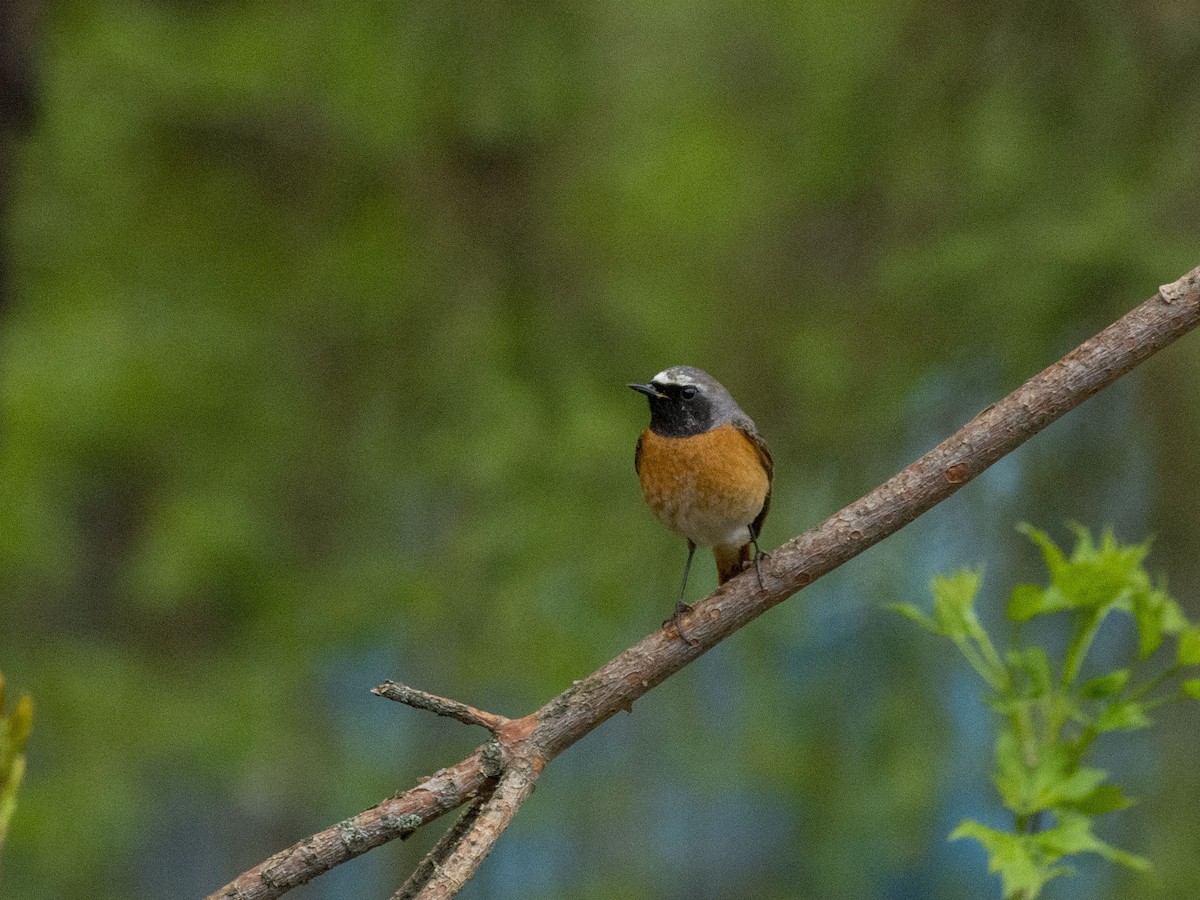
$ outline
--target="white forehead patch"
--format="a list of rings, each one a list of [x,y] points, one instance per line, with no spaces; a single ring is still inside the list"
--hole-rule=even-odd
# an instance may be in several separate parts
[[[655,375],[651,382],[664,385],[696,386],[697,382],[686,374],[676,372],[673,375],[669,369]]]

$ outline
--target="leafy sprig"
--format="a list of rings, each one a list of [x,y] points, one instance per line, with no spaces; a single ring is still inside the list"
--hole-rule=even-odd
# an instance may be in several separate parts
[[[16,795],[24,775],[25,767],[24,748],[32,727],[33,703],[29,695],[23,695],[9,714],[5,712],[5,679],[0,673],[0,850],[3,846],[11,819],[16,807]]]
[[[1012,831],[1002,831],[973,820],[962,821],[950,838],[974,838],[989,852],[989,870],[1000,875],[1007,900],[1035,900],[1049,881],[1074,871],[1062,861],[1079,853],[1092,853],[1140,871],[1151,868],[1146,859],[1111,846],[1093,833],[1095,817],[1129,807],[1132,802],[1102,769],[1086,764],[1096,738],[1103,734],[1149,727],[1152,712],[1162,704],[1185,697],[1200,700],[1200,678],[1187,678],[1170,688],[1175,679],[1200,663],[1200,626],[1192,625],[1161,583],[1155,586],[1143,565],[1150,542],[1124,546],[1106,529],[1097,542],[1085,527],[1074,525],[1075,545],[1069,556],[1045,532],[1027,525],[1020,528],[1040,549],[1049,575],[1046,585],[1020,584],[1011,591],[1005,612],[1015,628],[1011,647],[1001,654],[980,622],[974,605],[983,574],[976,569],[932,579],[933,607],[928,613],[908,603],[891,607],[931,632],[951,640],[988,687],[986,699],[999,718],[993,780],[1004,804],[1015,816]],[[1137,630],[1137,648],[1128,663],[1082,680],[1085,662],[1101,625],[1114,611],[1130,616]],[[1021,626],[1037,617],[1068,615],[1070,640],[1060,659],[1054,660],[1042,645],[1020,643]],[[1144,675],[1151,659],[1165,656],[1156,675]]]

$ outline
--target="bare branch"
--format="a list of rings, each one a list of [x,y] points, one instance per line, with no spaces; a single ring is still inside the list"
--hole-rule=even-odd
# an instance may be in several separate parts
[[[420,900],[453,896],[473,873],[528,794],[544,765],[575,742],[751,620],[896,531],[963,486],[1009,452],[1200,323],[1200,267],[1169,286],[970,421],[966,426],[872,492],[777,549],[762,567],[763,588],[751,572],[732,579],[686,613],[683,621],[694,645],[677,639],[674,628],[657,630],[527,717],[496,722],[496,739],[454,767],[439,773],[404,795],[295,845],[245,874],[207,900],[272,898],[351,857],[400,835],[477,795],[489,778],[501,772],[497,788],[462,832],[447,841],[445,856],[415,896]],[[436,697],[445,710],[472,708]],[[398,809],[416,818],[396,827]],[[474,710],[472,724],[485,724],[486,715]]]
[[[476,822],[484,804],[494,792],[494,785],[490,788],[485,788],[469,806],[466,811],[452,827],[446,831],[402,886],[396,891],[390,900],[413,900],[443,865],[446,859]]]
[[[532,792],[537,775],[535,771],[523,765],[510,767],[502,777],[493,794],[483,805],[475,822],[455,845],[445,862],[436,868],[434,875],[415,897],[415,900],[446,900],[455,896],[472,876],[491,850],[520,807]]]
[[[209,896],[208,900],[264,900],[277,897],[342,863],[393,839],[406,837],[418,828],[473,797],[495,773],[495,753],[485,746],[454,766],[437,772],[409,791],[328,828],[276,854]]]
[[[494,733],[500,730],[509,720],[505,717],[480,710],[461,702],[441,697],[401,684],[389,681],[371,690],[373,694],[445,717],[453,718],[466,724],[481,726]]]

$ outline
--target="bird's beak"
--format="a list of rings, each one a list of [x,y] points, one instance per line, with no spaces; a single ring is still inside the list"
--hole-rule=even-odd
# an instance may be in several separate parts
[[[665,399],[667,395],[663,394],[652,384],[642,384],[632,383],[627,385],[629,388],[653,398]]]

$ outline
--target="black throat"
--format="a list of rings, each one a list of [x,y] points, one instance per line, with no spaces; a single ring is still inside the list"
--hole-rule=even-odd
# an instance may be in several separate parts
[[[676,396],[669,396],[665,398],[650,397],[651,416],[650,429],[655,433],[664,437],[679,438],[695,436],[711,430],[715,425],[712,406],[707,399],[700,394],[686,401]]]

